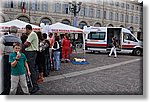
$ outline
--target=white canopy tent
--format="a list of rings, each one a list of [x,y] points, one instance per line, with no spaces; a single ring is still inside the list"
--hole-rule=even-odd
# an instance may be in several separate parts
[[[83,35],[83,43],[84,47],[83,45],[84,56],[85,58],[85,39],[84,34],[82,29],[68,25],[58,22],[57,23],[50,25],[50,27],[48,28],[50,28],[52,33],[82,33]]]
[[[84,31],[82,29],[78,28],[68,25],[58,22],[57,23],[50,25],[51,31],[54,33],[81,33]]]
[[[25,26],[29,24],[30,25],[32,26],[33,30],[36,30],[34,31],[39,30],[40,30],[40,27],[36,25],[31,24],[17,19],[3,23],[0,23],[0,29],[3,30],[8,29],[12,26],[15,26],[19,28],[19,30],[21,30],[25,29]]]

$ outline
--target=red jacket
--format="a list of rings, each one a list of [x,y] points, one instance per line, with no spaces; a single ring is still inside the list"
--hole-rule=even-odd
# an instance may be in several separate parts
[[[65,48],[70,48],[70,40],[64,38],[62,41],[62,49]]]

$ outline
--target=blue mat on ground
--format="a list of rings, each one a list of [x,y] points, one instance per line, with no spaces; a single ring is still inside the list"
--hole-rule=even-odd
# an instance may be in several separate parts
[[[87,61],[81,62],[72,61],[72,64],[78,65],[82,65],[89,64]]]

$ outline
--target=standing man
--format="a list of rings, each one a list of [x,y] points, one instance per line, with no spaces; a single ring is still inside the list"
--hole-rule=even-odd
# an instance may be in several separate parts
[[[116,39],[114,36],[112,39],[112,46],[109,56],[110,57],[112,53],[113,51],[115,55],[114,58],[118,57],[117,56],[116,48],[117,44]]]
[[[36,33],[32,31],[32,26],[30,25],[26,25],[26,33],[28,36],[28,37],[25,43],[24,42],[25,48],[25,53],[28,60],[28,62],[31,74],[31,78],[33,85],[33,89],[32,87],[31,94],[32,94],[38,91],[39,89],[39,87],[37,83],[37,75],[36,64],[36,60],[38,48],[38,44],[39,42],[38,37]]]
[[[3,61],[3,67],[2,71],[3,71],[2,75],[3,77],[2,82],[1,82],[3,87],[2,88],[2,93],[0,94],[5,95],[9,95],[9,94],[11,83],[10,78],[11,80],[11,66],[9,62],[9,54],[13,52],[13,43],[15,42],[19,42],[20,44],[22,43],[20,39],[20,37],[19,39],[16,35],[18,31],[18,28],[15,26],[11,26],[10,29],[10,31],[8,35],[5,35],[0,38],[1,46],[0,45]]]

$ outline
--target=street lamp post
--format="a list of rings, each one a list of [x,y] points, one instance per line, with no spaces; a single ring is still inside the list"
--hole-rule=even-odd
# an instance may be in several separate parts
[[[79,10],[80,12],[82,2],[77,3],[76,1],[71,1],[73,2],[69,2],[69,11],[73,13],[74,17],[73,24],[74,27],[77,27],[77,17],[76,16],[78,12],[79,14]]]

